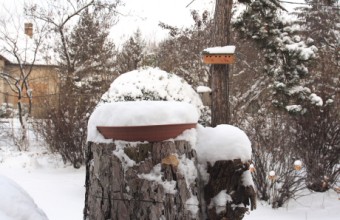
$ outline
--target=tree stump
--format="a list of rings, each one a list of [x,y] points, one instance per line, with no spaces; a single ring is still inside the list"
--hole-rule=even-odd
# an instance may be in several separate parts
[[[86,190],[84,214],[84,219],[93,220],[105,220],[110,219],[114,220],[159,219],[202,219],[202,215],[200,211],[199,202],[201,197],[200,188],[200,183],[196,166],[197,161],[195,152],[187,141],[164,141],[166,142],[144,143],[140,143],[134,144],[126,142],[118,142],[107,144],[100,143],[100,144],[89,142],[86,154]],[[191,175],[185,174],[185,172],[192,172],[197,174]]]
[[[216,161],[214,166],[208,165],[208,172],[210,175],[209,181],[204,187],[204,198],[207,204],[207,209],[206,211],[208,220],[209,219],[240,220],[243,219],[244,215],[248,210],[247,206],[251,205],[251,210],[256,209],[256,194],[252,186],[245,185],[243,178],[246,173],[244,172],[249,172],[249,163],[243,163],[239,159],[231,161],[232,160],[224,161]],[[221,207],[217,204],[213,204],[213,200],[221,191],[225,191],[226,195],[228,195],[228,199],[226,205]]]

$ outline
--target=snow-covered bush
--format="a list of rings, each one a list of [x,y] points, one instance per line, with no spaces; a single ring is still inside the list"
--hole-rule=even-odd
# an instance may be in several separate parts
[[[15,113],[15,110],[12,104],[8,103],[4,103],[0,105],[0,118],[4,118],[13,117]]]
[[[203,105],[199,95],[195,91],[185,80],[179,77],[174,74],[168,73],[157,68],[145,67],[121,75],[111,84],[110,88],[101,98],[99,104],[122,101],[139,101],[143,100],[164,101],[177,101],[190,103],[196,107],[200,113],[200,118],[199,123],[205,125],[210,123],[210,113],[208,108]]]

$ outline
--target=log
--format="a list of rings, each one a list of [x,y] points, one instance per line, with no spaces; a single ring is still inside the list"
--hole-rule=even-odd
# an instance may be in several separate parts
[[[86,189],[84,215],[84,219],[89,220],[105,220],[110,219],[114,220],[157,219],[202,219],[202,215],[199,203],[202,197],[200,190],[201,187],[198,175],[194,180],[188,180],[184,174],[186,164],[193,163],[196,170],[197,161],[196,154],[188,141],[166,141],[165,142],[145,143],[134,144],[126,142],[118,142],[107,144],[89,142],[86,151],[86,178],[85,185]]]

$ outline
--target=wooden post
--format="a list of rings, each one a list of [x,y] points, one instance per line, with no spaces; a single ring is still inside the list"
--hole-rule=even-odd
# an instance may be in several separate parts
[[[230,69],[229,65],[216,64],[211,66],[211,78],[212,100],[212,123],[211,123],[213,127],[219,124],[228,124],[230,121],[230,115],[229,92],[229,73]],[[216,0],[215,12],[214,19],[214,27],[213,38],[214,46],[224,46],[230,44],[230,24],[233,0]]]
[[[204,188],[204,196],[207,207],[207,219],[243,220],[244,215],[248,210],[247,206],[250,205],[252,210],[256,208],[256,194],[252,186],[245,186],[242,181],[243,177],[249,170],[249,163],[244,163],[240,160],[223,160],[215,162],[216,163],[212,166],[208,163],[208,172],[210,175],[208,183]],[[212,109],[211,107],[212,117],[212,126],[214,127],[220,124],[230,124],[229,84],[229,78],[230,66],[225,64],[212,64],[211,69]],[[233,0],[216,0],[214,23],[213,42],[215,47],[229,45],[231,37],[230,30],[230,25]],[[213,205],[214,198],[222,192],[225,192],[229,197],[226,205],[222,207],[218,207],[218,205]],[[216,209],[221,208],[221,210]]]

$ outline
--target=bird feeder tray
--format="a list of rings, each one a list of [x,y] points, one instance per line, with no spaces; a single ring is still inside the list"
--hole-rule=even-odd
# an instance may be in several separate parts
[[[300,165],[294,165],[294,169],[298,171],[300,171],[302,168],[302,166]]]
[[[207,64],[231,64],[235,63],[235,46],[234,46],[230,45],[232,46],[216,47],[204,49],[202,53],[203,57],[203,62]]]
[[[119,140],[130,141],[145,141],[154,142],[163,141],[168,139],[175,138],[187,129],[191,129],[196,127],[197,123],[191,123],[187,124],[176,124],[158,125],[136,126],[97,126],[98,131],[107,139]]]
[[[31,23],[26,23],[24,24],[25,30],[25,34],[29,36],[31,39],[33,35],[33,24]]]
[[[231,64],[235,63],[235,58],[234,54],[204,54],[203,57],[203,62],[206,64]]]

